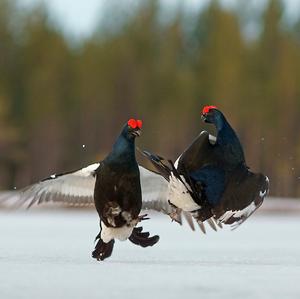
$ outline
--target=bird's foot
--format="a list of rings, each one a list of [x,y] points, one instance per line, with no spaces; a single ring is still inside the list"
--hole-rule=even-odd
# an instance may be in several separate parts
[[[155,245],[159,240],[159,236],[157,235],[150,237],[150,233],[149,232],[145,232],[141,231],[144,229],[141,227],[137,227],[135,228],[134,228],[130,237],[129,238],[130,241],[136,245],[143,247],[147,247]]]
[[[92,257],[98,260],[99,262],[100,260],[102,261],[107,258],[111,256],[113,249],[115,241],[113,240],[109,241],[111,242],[106,243],[100,238],[97,243],[95,247],[95,249],[92,253]]]
[[[138,217],[138,222],[139,222],[151,219],[148,217],[148,214],[144,214],[139,216]]]

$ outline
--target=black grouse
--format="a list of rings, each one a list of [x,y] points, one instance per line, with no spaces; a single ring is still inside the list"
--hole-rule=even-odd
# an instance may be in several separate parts
[[[130,119],[124,126],[109,155],[101,162],[92,164],[82,169],[61,174],[54,174],[38,183],[32,185],[13,193],[11,197],[11,205],[18,207],[29,201],[28,208],[35,204],[42,204],[50,202],[64,203],[68,205],[83,206],[88,206],[95,205],[100,218],[100,233],[96,236],[97,243],[92,256],[98,260],[103,260],[111,255],[114,245],[115,239],[124,240],[129,239],[132,243],[144,247],[152,246],[158,242],[159,236],[150,237],[150,233],[142,231],[142,227],[135,227],[139,222],[146,219],[145,215],[139,216],[142,206],[142,199],[141,182],[143,189],[143,195],[146,201],[156,201],[165,194],[167,186],[163,179],[156,174],[138,165],[135,156],[135,138],[140,135],[142,124],[141,120]]]
[[[96,181],[94,193],[95,206],[100,218],[100,232],[96,238],[98,241],[94,250],[92,256],[98,260],[103,260],[111,255],[115,240],[118,239],[123,241],[129,238],[132,243],[144,247],[152,246],[160,240],[158,236],[149,237],[149,232],[142,232],[142,227],[135,227],[139,222],[145,219],[143,216],[139,216],[142,206],[142,195],[141,191],[139,167],[135,157],[135,138],[140,135],[140,131],[143,123],[139,120],[130,119],[123,129],[120,135],[115,143],[111,152],[100,164],[96,171]]]
[[[175,164],[149,152],[144,151],[145,156],[151,161],[162,176],[169,182],[167,199],[169,203],[173,208],[173,212],[169,214],[172,217],[182,210],[190,212],[197,221],[201,229],[205,232],[203,222],[207,220],[210,225],[216,230],[215,222],[222,228],[222,223],[237,226],[246,220],[262,203],[268,192],[269,186],[269,181],[267,177],[262,174],[256,174],[250,171],[246,164],[243,149],[239,140],[235,132],[227,121],[221,111],[214,106],[205,106],[202,113],[202,119],[207,123],[213,124],[217,131],[217,137],[211,136],[208,132],[204,131],[199,135],[177,160]],[[160,206],[156,202],[156,208]]]

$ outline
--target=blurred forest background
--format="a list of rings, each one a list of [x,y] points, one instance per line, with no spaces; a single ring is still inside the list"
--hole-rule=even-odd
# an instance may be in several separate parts
[[[112,4],[107,10],[104,21],[90,38],[75,43],[67,37],[50,21],[46,9],[41,6],[29,11],[20,10],[13,0],[0,0],[0,185],[2,189],[19,188],[54,173],[78,168],[102,158],[110,149],[124,122],[131,117],[141,118],[144,122],[143,135],[137,142],[138,146],[174,159],[203,128],[214,130],[202,123],[200,116],[203,105],[210,104],[219,106],[238,133],[244,146],[248,164],[254,170],[263,172],[271,178],[271,195],[300,197],[300,21],[290,22],[284,18],[284,4],[277,0],[270,0],[262,13],[256,15],[248,14],[243,4],[233,9],[225,8],[216,1],[212,1],[201,11],[187,13],[180,9],[164,17],[157,1],[143,1],[128,14],[123,15],[122,10]],[[257,29],[255,34],[247,34],[247,27],[254,25]]]

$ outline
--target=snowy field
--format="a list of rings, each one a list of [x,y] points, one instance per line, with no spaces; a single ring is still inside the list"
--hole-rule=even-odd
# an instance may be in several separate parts
[[[230,298],[300,298],[300,216],[265,216],[257,214],[236,231],[222,230],[217,233],[208,228],[208,235],[190,231],[186,225],[182,227],[174,223],[170,223],[168,218],[154,215],[152,220],[144,223],[144,227],[161,236],[160,242],[154,247],[145,249],[135,246],[129,242],[117,242],[112,257],[104,262],[98,262],[92,259],[93,240],[98,231],[98,221],[95,211],[35,211],[25,212],[0,212],[0,298],[52,298],[101,298],[143,298],[220,298],[225,299]]]

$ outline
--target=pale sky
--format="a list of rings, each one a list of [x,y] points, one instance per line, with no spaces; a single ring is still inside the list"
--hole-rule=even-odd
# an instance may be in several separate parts
[[[52,17],[65,32],[76,37],[81,36],[88,36],[93,30],[101,17],[101,13],[105,4],[113,0],[18,0],[21,6],[29,7],[34,4],[39,3],[45,3],[49,10]],[[166,8],[175,8],[178,4],[182,5],[187,9],[198,9],[207,4],[210,0],[161,0]],[[300,0],[284,0],[287,6],[287,13],[289,17],[299,16],[300,12]],[[258,7],[264,5],[268,0],[249,0],[254,6]],[[240,0],[222,0],[224,5],[231,6],[238,2]],[[129,7],[138,1],[146,1],[144,0],[117,0],[128,4]]]

